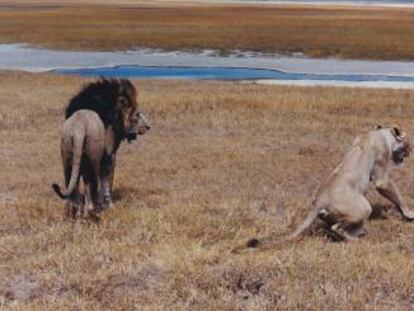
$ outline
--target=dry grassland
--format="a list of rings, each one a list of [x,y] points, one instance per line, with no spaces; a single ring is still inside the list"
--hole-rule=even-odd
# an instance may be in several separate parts
[[[197,5],[189,6],[157,3],[121,5],[63,4],[56,2],[37,4],[15,4],[2,1],[0,5],[0,43],[24,42],[34,45],[60,49],[85,50],[108,50],[131,49],[142,47],[172,50],[184,50],[199,51],[205,49],[216,49],[225,54],[235,49],[253,51],[289,54],[300,52],[313,57],[334,57],[368,59],[414,59],[414,9],[351,8],[337,7],[293,7]]]
[[[304,217],[315,189],[340,159],[356,135],[378,124],[399,123],[414,136],[414,91],[368,90],[333,88],[304,88],[251,85],[228,82],[150,81],[135,80],[142,108],[153,122],[151,131],[139,139],[137,146],[122,145],[119,155],[115,183],[116,208],[105,212],[99,224],[83,221],[72,223],[64,217],[64,203],[52,192],[51,183],[64,180],[59,156],[59,130],[64,105],[87,79],[16,73],[0,73],[2,83],[0,89],[0,169],[0,309],[39,310],[129,310],[133,309],[250,310],[298,309],[329,310],[411,310],[414,306],[414,224],[404,223],[392,209],[386,219],[374,219],[367,223],[367,235],[361,242],[348,244],[330,242],[319,232],[295,242],[269,247],[231,252],[252,237],[278,237],[288,232]],[[409,205],[414,209],[414,160],[410,159],[404,169],[394,174]],[[390,205],[371,192],[370,202],[385,207]]]

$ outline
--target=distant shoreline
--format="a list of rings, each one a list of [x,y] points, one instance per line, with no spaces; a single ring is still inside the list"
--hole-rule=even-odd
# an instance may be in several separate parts
[[[346,81],[338,81],[334,80],[328,81],[306,80],[283,80],[267,79],[265,80],[246,81],[246,83],[266,85],[298,86],[299,87],[342,87],[360,88],[381,89],[406,89],[410,90],[414,89],[414,82],[403,82],[381,81],[366,81],[362,82]]]
[[[375,1],[374,2],[362,1],[340,1],[342,0],[334,1],[308,1],[276,0],[268,0],[270,1],[262,0],[226,0],[222,1],[208,0],[201,0],[199,1],[186,1],[189,2],[203,3],[226,4],[230,4],[265,5],[274,5],[281,6],[285,5],[312,6],[340,6],[363,7],[373,7],[396,8],[414,8],[414,3],[391,2],[387,3]]]
[[[34,72],[47,72],[58,69],[98,68],[103,67],[112,67],[123,65],[172,67],[176,66],[187,67],[235,68],[264,69],[275,70],[286,73],[331,75],[333,79],[324,81],[308,80],[297,81],[293,80],[269,80],[255,81],[254,83],[312,86],[318,85],[331,86],[351,86],[391,88],[414,88],[414,82],[394,81],[335,81],[335,75],[376,75],[404,77],[414,77],[414,62],[396,61],[371,61],[330,59],[315,59],[304,57],[287,57],[275,55],[251,54],[246,52],[225,56],[219,56],[214,50],[207,50],[201,53],[193,53],[178,51],[169,52],[156,50],[144,49],[131,51],[105,52],[83,52],[61,51],[33,48],[23,44],[0,45],[0,70],[12,70]]]
[[[125,51],[101,52],[65,51],[31,47],[26,44],[0,44],[0,70],[18,70],[32,72],[43,72],[58,69],[72,69],[106,67],[112,67],[122,65],[157,66],[212,67],[254,68],[276,70],[288,73],[344,75],[350,74],[355,75],[379,75],[409,77],[414,77],[414,61],[348,60],[333,58],[311,58],[303,56],[296,57],[284,56],[276,54],[267,54],[235,51],[226,56],[222,56],[215,50],[208,50],[198,53],[179,51],[164,51],[156,49],[140,49]]]
[[[144,3],[135,1],[122,1],[123,4],[93,5],[70,5],[59,7],[49,7],[42,1],[37,7],[20,5],[4,5],[4,9],[0,11],[0,20],[7,21],[6,25],[15,25],[11,27],[0,27],[0,43],[25,42],[33,46],[44,47],[60,50],[83,51],[126,51],[138,48],[148,48],[172,51],[193,51],[198,52],[208,49],[218,50],[221,55],[227,55],[235,50],[295,56],[299,54],[314,58],[336,57],[341,59],[390,60],[414,60],[414,15],[412,9],[347,6],[334,6],[329,4],[344,1],[340,0],[328,3],[323,6],[296,5],[277,5],[281,0],[253,2],[237,0],[219,1],[152,1]]]

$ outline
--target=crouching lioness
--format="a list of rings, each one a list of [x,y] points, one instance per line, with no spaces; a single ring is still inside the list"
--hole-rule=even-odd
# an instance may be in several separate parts
[[[410,145],[405,134],[397,128],[386,128],[378,127],[378,128],[356,138],[351,149],[318,191],[312,204],[312,209],[303,223],[289,238],[295,238],[307,229],[317,216],[326,223],[327,227],[335,237],[341,240],[356,240],[365,233],[362,228],[364,220],[368,218],[373,210],[364,195],[372,182],[375,186],[377,191],[395,205],[406,219],[414,220],[414,212],[408,209],[394,183],[390,178],[390,172],[396,167],[401,165],[410,152]]]

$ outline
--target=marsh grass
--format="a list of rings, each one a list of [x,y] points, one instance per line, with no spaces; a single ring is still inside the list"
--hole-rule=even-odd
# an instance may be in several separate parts
[[[28,43],[33,45],[58,49],[85,50],[123,50],[139,48],[153,48],[158,49],[200,51],[204,49],[217,49],[222,55],[237,50],[287,54],[300,53],[313,57],[332,57],[366,59],[414,59],[414,10],[405,8],[377,8],[317,7],[284,6],[278,7],[266,6],[206,5],[199,4],[185,5],[168,2],[153,2],[131,1],[121,5],[97,4],[90,0],[81,5],[68,2],[58,3],[32,2],[11,4],[4,0],[0,4],[0,43]]]
[[[340,159],[356,135],[378,124],[398,123],[414,136],[413,92],[405,91],[328,88],[305,88],[251,85],[227,82],[153,81],[135,80],[142,111],[148,115],[153,127],[148,134],[139,138],[137,146],[123,145],[119,153],[115,184],[115,208],[104,213],[99,225],[86,220],[73,223],[64,218],[64,203],[52,192],[51,183],[64,180],[59,155],[59,129],[65,104],[87,80],[43,74],[0,73],[2,84],[0,88],[0,159],[1,167],[0,192],[0,308],[30,310],[174,309],[213,310],[330,309],[412,309],[414,305],[413,224],[403,222],[393,209],[386,218],[367,222],[367,236],[357,244],[331,243],[319,232],[292,243],[281,243],[273,247],[234,251],[252,237],[278,239],[303,220],[315,189]],[[414,164],[410,159],[403,170],[393,174],[410,207],[414,208],[413,184]],[[371,192],[370,202],[386,207],[390,205]]]

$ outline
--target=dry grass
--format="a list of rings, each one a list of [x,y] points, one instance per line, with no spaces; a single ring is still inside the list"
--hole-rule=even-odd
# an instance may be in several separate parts
[[[35,45],[61,49],[90,50],[107,50],[130,49],[140,47],[187,50],[217,49],[223,53],[236,49],[254,51],[289,54],[296,52],[300,52],[313,57],[334,57],[372,59],[414,59],[414,9],[345,8],[336,7],[285,7],[198,5],[185,6],[159,3],[151,4],[95,5],[60,4],[55,2],[39,4],[11,4],[3,1],[0,5],[0,43],[25,42]]]
[[[115,183],[116,209],[105,212],[99,225],[87,221],[72,223],[64,218],[64,204],[52,191],[50,183],[63,180],[59,155],[59,129],[64,105],[86,79],[15,73],[1,73],[0,139],[0,308],[25,310],[182,309],[203,310],[344,309],[408,310],[414,308],[414,291],[413,287],[414,225],[402,222],[399,216],[392,212],[387,219],[370,221],[367,225],[368,234],[361,242],[350,244],[328,242],[320,233],[297,242],[283,244],[267,249],[245,250],[235,254],[231,251],[253,237],[277,237],[291,230],[303,217],[309,205],[313,191],[339,160],[356,135],[379,123],[398,122],[414,136],[414,92],[323,88],[300,88],[213,82],[136,81],[142,108],[149,115],[153,126],[150,133],[140,139],[136,147],[123,145],[119,154]],[[396,173],[397,182],[410,206],[414,208],[414,160],[408,162],[405,169]],[[386,205],[377,195],[370,194],[372,203]]]

